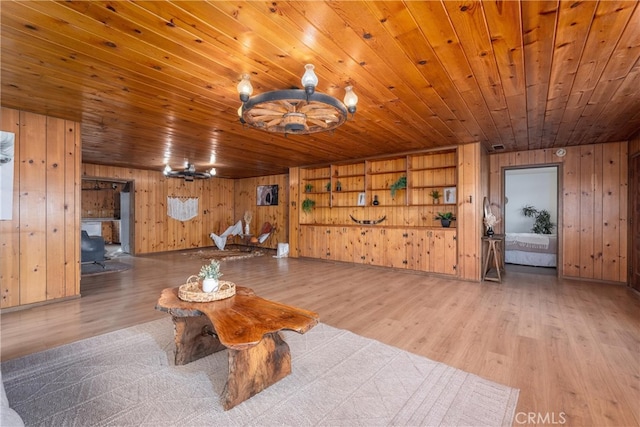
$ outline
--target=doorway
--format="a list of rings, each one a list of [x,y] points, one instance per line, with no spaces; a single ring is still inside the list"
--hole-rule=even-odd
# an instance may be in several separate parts
[[[133,181],[118,180],[109,178],[83,177],[82,182],[81,211],[81,222],[82,230],[87,231],[92,236],[100,236],[104,238],[106,247],[107,257],[112,258],[124,254],[132,254],[133,230],[132,224],[134,220],[133,213]]]
[[[559,195],[558,165],[542,165],[533,167],[517,168],[509,168],[504,170],[504,210],[503,214],[505,238],[505,263],[510,265],[512,270],[557,275],[559,258],[558,253]]]

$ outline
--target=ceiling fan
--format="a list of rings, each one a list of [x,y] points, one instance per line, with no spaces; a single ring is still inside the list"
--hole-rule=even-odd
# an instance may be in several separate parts
[[[184,170],[172,170],[168,164],[165,167],[163,174],[168,177],[179,178],[184,178],[185,181],[193,181],[196,179],[208,179],[215,175],[215,170],[213,167],[210,171],[204,172],[200,172],[196,171],[194,164],[188,163],[185,166]]]
[[[286,94],[280,99],[263,100],[260,96],[249,102],[242,109],[242,118],[248,123],[255,127],[272,132],[281,133],[314,133],[329,130],[340,126],[347,119],[347,112],[345,108],[338,105],[332,105],[322,98],[322,94],[314,94],[308,101],[303,98],[304,91],[279,91]]]

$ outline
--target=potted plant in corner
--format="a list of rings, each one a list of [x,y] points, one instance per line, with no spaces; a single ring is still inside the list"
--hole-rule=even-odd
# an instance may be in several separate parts
[[[451,221],[453,221],[456,219],[452,212],[446,212],[444,213],[438,212],[436,217],[434,218],[441,221],[441,223],[442,227],[446,228],[450,227]]]
[[[315,201],[311,199],[307,198],[305,198],[302,203],[302,210],[307,213],[310,213],[315,205]]]
[[[442,195],[438,192],[440,191],[436,189],[430,192],[430,196],[432,197],[434,205],[435,204],[439,204],[439,199],[441,196]]]
[[[202,279],[202,288],[204,292],[214,292],[218,290],[219,278],[223,275],[220,270],[220,265],[219,261],[215,260],[211,260],[211,262],[202,266],[200,272],[198,276]]]

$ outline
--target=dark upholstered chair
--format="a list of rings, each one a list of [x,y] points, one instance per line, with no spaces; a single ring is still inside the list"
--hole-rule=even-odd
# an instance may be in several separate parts
[[[81,243],[81,263],[97,263],[104,266],[105,256],[105,240],[100,236],[91,236],[84,230],[82,230]]]

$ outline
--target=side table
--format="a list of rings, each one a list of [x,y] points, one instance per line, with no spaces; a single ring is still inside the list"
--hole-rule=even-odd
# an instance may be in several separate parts
[[[504,245],[504,235],[499,235],[495,234],[491,236],[482,236],[484,261],[482,275],[482,279],[486,281],[492,281],[501,282],[501,273],[504,269],[504,257],[502,256],[502,252]],[[488,274],[493,270],[495,270],[495,276]]]

